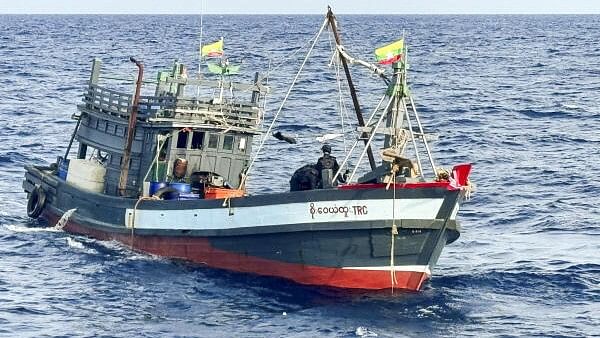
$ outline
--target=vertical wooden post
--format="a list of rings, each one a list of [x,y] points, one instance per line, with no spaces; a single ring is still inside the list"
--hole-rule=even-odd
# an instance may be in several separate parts
[[[100,73],[101,65],[102,64],[100,59],[96,58],[93,61],[92,65],[92,69],[89,82],[91,83],[89,84],[98,84],[99,77]]]
[[[251,102],[254,104],[258,104],[258,103],[260,96],[260,92],[258,91],[252,91],[252,93]],[[259,74],[260,73],[256,72],[254,77],[254,81],[253,82],[256,87],[258,84],[259,78]]]

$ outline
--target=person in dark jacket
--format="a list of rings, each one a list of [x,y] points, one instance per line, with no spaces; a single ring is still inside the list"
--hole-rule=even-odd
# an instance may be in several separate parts
[[[323,187],[322,176],[322,170],[328,169],[332,169],[332,175],[335,175],[339,169],[339,165],[335,157],[331,155],[331,146],[327,144],[322,146],[323,156],[319,158],[316,165],[315,164],[315,169],[318,171],[320,186]],[[342,175],[338,175],[337,181],[343,183],[343,179]]]

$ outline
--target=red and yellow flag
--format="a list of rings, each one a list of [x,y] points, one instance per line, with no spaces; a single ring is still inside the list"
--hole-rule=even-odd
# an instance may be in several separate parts
[[[204,57],[204,56],[209,57],[219,57],[223,55],[223,38],[222,38],[218,41],[201,47],[201,56]]]
[[[400,39],[400,40],[385,46],[379,48],[375,50],[376,58],[379,64],[390,64],[395,63],[401,60],[404,53],[404,39]]]

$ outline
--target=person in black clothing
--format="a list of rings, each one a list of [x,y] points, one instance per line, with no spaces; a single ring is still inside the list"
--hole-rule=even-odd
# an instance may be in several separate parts
[[[321,187],[323,186],[322,177],[322,170],[328,169],[332,169],[332,175],[335,175],[339,169],[339,165],[335,157],[331,155],[331,146],[327,144],[322,146],[323,156],[319,158],[315,167],[318,172],[320,185]],[[342,183],[344,182],[343,175],[338,175],[337,181]]]

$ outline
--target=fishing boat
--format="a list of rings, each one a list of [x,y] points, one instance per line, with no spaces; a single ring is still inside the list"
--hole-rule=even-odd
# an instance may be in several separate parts
[[[202,77],[190,78],[183,63],[175,62],[170,71],[161,71],[151,85],[154,95],[141,95],[147,88],[143,63],[131,57],[138,70],[135,93],[111,88],[99,59],[93,61],[89,80],[77,109],[75,130],[63,156],[48,166],[27,165],[23,188],[28,194],[27,215],[61,226],[67,232],[103,240],[116,240],[136,251],[185,260],[214,268],[288,279],[302,284],[352,289],[394,289],[419,290],[430,276],[445,245],[458,240],[460,229],[457,217],[460,205],[470,193],[470,164],[459,164],[446,171],[436,168],[428,140],[407,85],[407,51],[403,38],[376,50],[377,64],[355,58],[342,45],[336,19],[330,8],[279,108],[269,123],[263,123],[265,97],[270,91],[263,76],[257,73],[250,83],[236,83],[227,75],[240,71],[223,60],[223,40],[201,47],[204,57],[221,57],[222,62],[210,65],[211,71],[221,74],[217,81]],[[266,139],[273,134],[274,126],[297,79],[316,42],[327,27],[335,39],[332,61],[344,74],[357,118],[352,145],[339,165],[326,143],[323,156],[317,163],[301,166],[290,178],[290,189],[282,192],[252,193],[246,188]],[[363,67],[383,79],[382,96],[365,121],[350,71],[352,65]],[[204,99],[188,92],[195,87],[213,88],[213,95]],[[296,141],[280,133],[274,133],[278,138],[291,143]],[[376,140],[383,141],[379,152],[373,152]],[[320,137],[326,141],[336,137],[333,133]],[[428,160],[431,169],[425,167],[423,159]],[[74,143],[77,151],[71,154]]]

